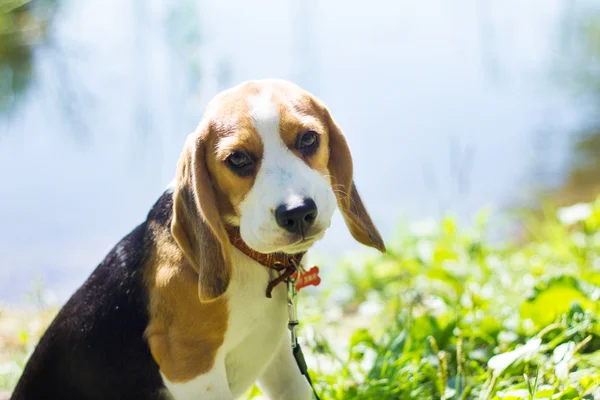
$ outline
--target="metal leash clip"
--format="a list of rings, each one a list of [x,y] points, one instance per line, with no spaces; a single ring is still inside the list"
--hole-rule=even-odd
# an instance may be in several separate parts
[[[298,346],[297,335],[296,329],[299,323],[297,317],[297,291],[295,283],[297,278],[291,276],[286,280],[287,286],[288,308],[288,329],[290,330],[292,350]],[[301,265],[295,265],[297,271],[301,269]]]
[[[319,396],[314,388],[302,350],[298,342],[296,329],[299,324],[297,317],[297,295],[298,291],[296,287],[296,282],[299,277],[301,272],[305,271],[304,267],[299,263],[293,262],[295,268],[297,272],[296,276],[290,275],[286,280],[288,295],[288,314],[289,318],[288,327],[290,331],[292,352],[301,373],[306,379],[312,390],[314,399],[320,400]]]

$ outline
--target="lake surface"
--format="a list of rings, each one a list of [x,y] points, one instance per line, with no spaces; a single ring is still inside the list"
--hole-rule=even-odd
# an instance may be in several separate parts
[[[55,22],[52,46],[37,52],[38,78],[21,107],[0,125],[0,302],[20,302],[40,275],[56,300],[64,301],[102,259],[108,250],[140,221],[171,180],[182,144],[201,118],[204,106],[219,91],[247,79],[278,77],[292,79],[323,99],[347,134],[353,153],[357,184],[377,226],[389,237],[401,216],[411,220],[440,216],[449,210],[467,221],[480,206],[503,207],[525,196],[529,187],[556,183],[565,171],[571,132],[581,123],[580,109],[552,84],[551,73],[561,24],[565,16],[567,1],[411,1],[262,1],[251,4],[237,0],[182,2],[182,8],[172,8],[159,1],[90,0],[65,4]],[[331,258],[360,248],[347,233],[340,216],[336,215],[331,231],[314,251]]]

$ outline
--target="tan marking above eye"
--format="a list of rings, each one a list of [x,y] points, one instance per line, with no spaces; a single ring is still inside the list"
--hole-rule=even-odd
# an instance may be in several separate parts
[[[221,138],[218,142],[216,146],[215,156],[217,160],[225,161],[230,154],[234,152],[238,152],[242,151],[258,160],[262,157],[263,146],[259,136],[253,132],[248,132],[244,131],[234,135]]]
[[[327,124],[320,110],[314,107],[314,104],[308,99],[303,99],[293,104],[286,104],[282,103],[280,106],[280,132],[281,138],[290,151],[305,162],[310,167],[328,176],[329,172],[327,166],[329,157]],[[297,143],[298,135],[309,131],[315,131],[319,136],[319,145],[316,151],[308,157],[303,155],[301,151],[297,149]]]
[[[287,146],[291,148],[295,148],[297,143],[298,135],[311,131],[317,133],[320,137],[323,136],[324,129],[317,124],[312,124],[308,125],[303,123],[297,123],[293,124],[289,123],[286,127],[280,125],[280,132],[282,140]]]
[[[259,170],[263,153],[263,144],[261,138],[249,122],[245,120],[245,114],[241,113],[238,120],[229,123],[227,130],[215,131],[212,144],[213,152],[208,156],[206,161],[212,174],[213,181],[215,186],[218,205],[223,217],[233,218],[239,215],[239,205],[254,183],[255,173]],[[228,165],[226,161],[230,154],[239,151],[245,152],[252,157],[255,164],[255,169],[251,175],[241,176],[235,173]]]

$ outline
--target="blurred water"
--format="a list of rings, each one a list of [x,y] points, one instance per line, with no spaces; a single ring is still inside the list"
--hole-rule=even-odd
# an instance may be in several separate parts
[[[466,219],[484,204],[500,207],[521,198],[527,186],[559,180],[565,164],[569,132],[579,124],[578,107],[554,89],[549,76],[566,2],[556,0],[446,1],[290,1],[268,0],[250,3],[237,0],[182,2],[178,9],[159,1],[89,0],[85,2],[66,2],[56,22],[53,45],[37,53],[39,79],[21,109],[0,125],[0,301],[19,302],[36,276],[42,276],[61,301],[66,299],[101,260],[110,247],[139,222],[173,176],[176,161],[185,138],[201,118],[204,105],[219,90],[247,79],[269,77],[291,78],[323,98],[347,134],[353,153],[358,187],[376,223],[388,237],[401,215],[413,220],[431,216],[436,217],[449,209]],[[337,214],[330,233],[314,251],[332,257],[357,248]]]

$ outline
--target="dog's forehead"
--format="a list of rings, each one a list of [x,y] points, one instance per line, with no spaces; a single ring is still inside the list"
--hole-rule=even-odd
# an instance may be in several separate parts
[[[249,81],[219,94],[209,105],[207,113],[217,133],[228,136],[241,130],[248,130],[255,129],[257,125],[276,124],[303,120],[309,123],[322,120],[321,110],[313,96],[299,87],[289,82],[281,80],[263,80],[261,81]]]

